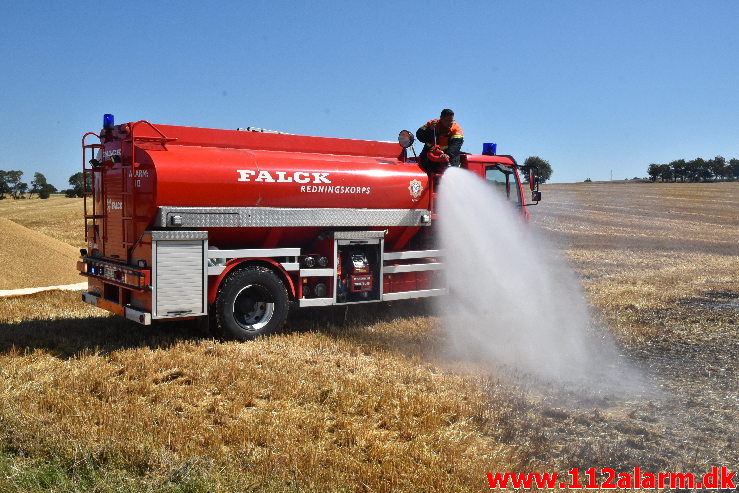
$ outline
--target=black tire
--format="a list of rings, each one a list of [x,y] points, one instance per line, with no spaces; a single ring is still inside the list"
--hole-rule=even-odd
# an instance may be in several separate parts
[[[256,266],[251,266],[239,270],[229,275],[223,283],[217,296],[215,307],[217,324],[219,331],[223,336],[243,341],[274,333],[282,328],[286,320],[289,309],[289,302],[287,290],[284,284],[274,272],[268,268]]]

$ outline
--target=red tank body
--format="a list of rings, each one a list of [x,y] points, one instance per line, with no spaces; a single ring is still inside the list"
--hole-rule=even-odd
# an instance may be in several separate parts
[[[429,178],[415,163],[407,163],[399,159],[402,149],[395,143],[312,137],[267,133],[128,123],[114,128],[103,140],[102,164],[100,178],[103,192],[96,197],[98,210],[105,210],[101,250],[106,257],[124,258],[126,246],[156,224],[156,214],[161,207],[220,208],[268,208],[428,210],[430,205]],[[249,247],[304,246],[316,238],[321,229],[314,227],[292,227],[275,234],[272,227],[259,228],[254,226],[219,228],[211,225],[206,227],[212,245]],[[418,226],[388,227],[387,243],[400,249],[417,230]],[[122,168],[132,175],[132,197],[127,205],[136,208],[131,221],[124,220],[124,184],[120,175]],[[135,155],[132,168],[123,167],[114,158],[120,155],[123,164],[130,161],[133,148]],[[131,128],[135,139],[131,142]]]

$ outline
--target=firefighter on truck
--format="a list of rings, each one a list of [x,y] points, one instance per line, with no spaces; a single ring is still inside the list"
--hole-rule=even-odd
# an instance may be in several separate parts
[[[417,130],[416,135],[417,139],[425,144],[419,158],[419,165],[426,171],[437,171],[447,166],[459,166],[461,149],[463,142],[463,133],[461,128],[454,120],[454,112],[450,109],[442,109],[439,119],[434,119],[429,121]]]

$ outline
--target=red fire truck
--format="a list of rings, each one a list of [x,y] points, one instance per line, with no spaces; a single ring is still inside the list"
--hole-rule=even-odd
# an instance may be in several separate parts
[[[243,340],[274,332],[283,326],[290,307],[332,306],[437,296],[446,292],[441,274],[443,253],[438,249],[433,233],[437,217],[435,203],[442,172],[424,172],[398,143],[291,135],[257,129],[222,130],[153,124],[143,121],[115,125],[112,115],[106,115],[100,135],[90,131],[82,137],[86,248],[77,269],[88,279],[88,290],[81,295],[84,301],[142,324],[209,316],[223,335]],[[517,163],[511,156],[497,155],[489,147],[483,155],[462,154],[460,165],[501,188],[528,218]],[[533,201],[541,199],[533,172],[530,178]],[[413,145],[409,134],[401,132],[403,146]]]

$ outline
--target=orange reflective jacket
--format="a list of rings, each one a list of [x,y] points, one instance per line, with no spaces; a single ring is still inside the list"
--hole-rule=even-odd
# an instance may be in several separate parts
[[[451,139],[463,139],[463,132],[460,126],[454,121],[449,129],[441,129],[438,118],[427,122],[422,128],[429,128],[435,124],[436,126],[436,136],[437,144],[444,150],[448,148]],[[434,143],[433,141],[425,143],[428,148],[433,147]]]

